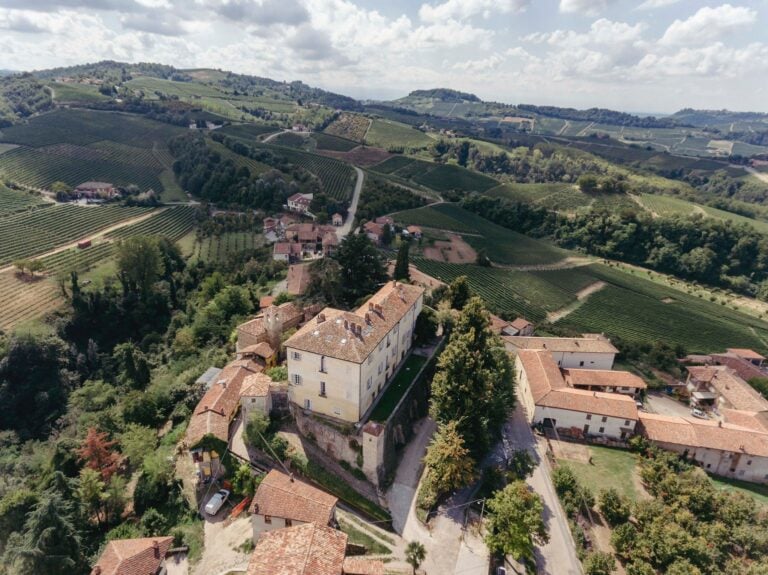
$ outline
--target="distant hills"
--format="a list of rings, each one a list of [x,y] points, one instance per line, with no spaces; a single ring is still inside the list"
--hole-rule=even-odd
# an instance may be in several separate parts
[[[473,94],[445,88],[433,88],[435,89],[423,90],[415,90],[409,93],[407,98],[427,98],[439,100],[443,102],[481,102],[480,98]]]

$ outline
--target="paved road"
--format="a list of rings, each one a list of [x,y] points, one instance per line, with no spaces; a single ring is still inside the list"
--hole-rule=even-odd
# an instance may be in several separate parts
[[[353,166],[354,169],[357,175],[357,180],[355,186],[346,221],[342,226],[337,229],[337,235],[340,241],[351,232],[361,193],[364,180],[364,173],[360,168]]]
[[[511,418],[504,426],[504,435],[511,450],[528,449],[539,463],[535,469],[533,475],[527,481],[528,485],[543,498],[544,506],[544,514],[551,540],[546,545],[536,548],[535,553],[538,574],[557,575],[582,575],[581,564],[577,555],[575,545],[567,523],[567,518],[561,507],[551,480],[551,471],[549,463],[531,430],[522,407],[522,402],[518,398],[518,404]]]

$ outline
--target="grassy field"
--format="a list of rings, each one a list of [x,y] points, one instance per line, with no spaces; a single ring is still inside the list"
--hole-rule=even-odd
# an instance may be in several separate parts
[[[581,484],[591,488],[596,497],[603,489],[613,488],[633,501],[637,501],[640,496],[635,485],[634,475],[636,470],[638,456],[630,451],[598,446],[586,446],[592,458],[592,464],[568,460],[560,460],[560,464],[568,466],[573,470]]]
[[[487,176],[461,167],[456,165],[432,163],[403,156],[394,156],[371,168],[375,172],[411,181],[439,192],[452,190],[467,191],[478,191],[482,192],[499,186],[499,182]]]
[[[110,98],[98,91],[98,86],[86,84],[62,83],[57,83],[53,82],[47,85],[54,91],[54,98],[56,102],[69,102],[90,103],[108,100]]]
[[[695,213],[703,213],[700,207],[690,202],[681,199],[668,196],[649,194],[643,194],[638,198],[643,207],[655,214],[660,216],[691,215]]]
[[[374,119],[365,137],[366,144],[384,148],[404,148],[408,149],[425,148],[434,143],[434,140],[424,133],[407,125],[388,120],[380,119]]]
[[[567,212],[590,205],[593,198],[582,192],[575,185],[562,183],[540,184],[529,184],[507,183],[491,189],[486,192],[489,196],[531,203],[553,210]]]
[[[25,191],[12,189],[0,184],[0,217],[15,213],[52,205],[40,197]]]

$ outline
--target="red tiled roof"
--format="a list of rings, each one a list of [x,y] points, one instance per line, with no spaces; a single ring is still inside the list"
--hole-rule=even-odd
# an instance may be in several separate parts
[[[296,264],[289,266],[287,278],[287,293],[294,295],[302,295],[306,290],[310,280],[310,275],[309,264]]]
[[[512,321],[510,325],[518,330],[522,330],[528,327],[534,326],[533,324],[524,318],[519,317]]]
[[[643,379],[629,372],[624,371],[581,369],[565,369],[563,371],[565,378],[567,384],[572,387],[583,386],[618,387],[627,387],[637,389],[646,389],[647,386]]]
[[[257,543],[247,569],[247,575],[342,575],[347,541],[346,533],[312,523],[263,533]]]
[[[589,337],[574,338],[556,337],[512,336],[502,336],[508,350],[515,352],[519,349],[524,349],[531,350],[542,349],[554,352],[606,353],[611,353],[616,354],[618,351],[607,338]]]
[[[766,358],[753,350],[745,348],[727,348],[726,351],[744,359],[753,360],[765,360]]]
[[[155,575],[159,569],[173,541],[173,537],[158,537],[131,539],[113,540],[108,543],[99,559],[91,571],[91,575]]]
[[[259,343],[247,346],[238,351],[242,355],[254,355],[266,359],[270,358],[276,353],[274,349],[266,342],[259,342]]]
[[[374,222],[368,221],[370,222],[365,223],[363,227],[366,232],[379,236],[383,234],[383,226]]]
[[[384,575],[385,571],[385,565],[382,561],[356,557],[348,557],[344,560],[343,567],[343,571],[344,575]]]
[[[259,485],[250,507],[250,512],[254,514],[265,515],[309,523],[316,523],[320,525],[327,525],[331,519],[338,499],[331,495],[310,485],[276,470],[271,470]]]
[[[273,253],[276,255],[300,255],[302,250],[301,245],[297,243],[287,242],[279,242],[274,244]]]
[[[266,397],[269,393],[269,391],[272,381],[270,377],[263,373],[259,373],[250,375],[244,379],[241,388],[240,397]]]
[[[726,366],[692,366],[687,369],[692,378],[700,382],[709,384],[726,402],[728,407],[745,411],[763,411],[768,409],[768,400],[764,399],[758,392]]]
[[[267,296],[262,296],[259,301],[259,305],[261,309],[268,307],[273,304],[275,297],[270,295],[265,295]]]

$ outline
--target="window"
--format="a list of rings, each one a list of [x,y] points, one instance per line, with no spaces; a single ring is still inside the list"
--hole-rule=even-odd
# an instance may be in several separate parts
[[[291,527],[292,525],[292,520],[286,518],[285,521],[285,527]]]
[[[305,399],[304,404],[304,409],[309,410],[313,409],[312,408],[310,399]]]
[[[326,397],[326,382],[321,381],[320,384],[320,396]]]
[[[297,386],[302,384],[302,379],[301,375],[297,374],[292,374],[291,379],[294,385],[298,385]]]
[[[256,398],[251,398],[251,404],[255,404],[256,402]]]
[[[587,420],[591,420],[592,418],[592,414],[587,414],[586,418]]]
[[[367,360],[367,364],[370,365],[372,363],[373,359],[373,355],[372,354],[368,356]]]
[[[585,435],[589,433],[590,426],[587,424],[585,424],[583,428],[583,432]]]
[[[372,384],[372,376],[368,378],[367,382],[366,389],[370,389]]]
[[[752,464],[752,460],[748,460],[747,463],[747,465],[751,465]]]
[[[624,425],[627,426],[631,425],[630,424],[630,420],[625,420],[625,421]]]
[[[383,362],[380,362],[378,368],[378,374],[380,375],[382,373],[383,369]]]
[[[599,429],[599,433],[604,433],[605,428],[604,427],[600,427]]]
[[[271,516],[267,515],[264,515],[264,523],[267,524],[271,524],[272,522]]]
[[[387,347],[390,347],[391,343],[390,336],[391,335],[387,334],[387,338],[386,343],[387,341]]]
[[[294,350],[291,354],[291,359],[296,361],[300,361],[301,359],[301,355],[299,352],[295,351]]]
[[[607,422],[607,417],[605,416],[603,416],[601,420],[603,423]]]
[[[580,367],[583,367],[585,362],[584,361],[580,361],[579,364]]]
[[[394,347],[392,350],[392,357],[396,357],[397,351],[396,347],[395,349]]]
[[[319,371],[323,373],[327,373],[325,362],[326,359],[325,356],[321,356],[320,361],[320,367]]]

